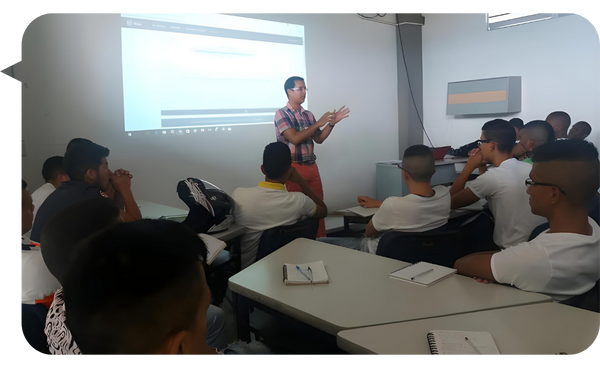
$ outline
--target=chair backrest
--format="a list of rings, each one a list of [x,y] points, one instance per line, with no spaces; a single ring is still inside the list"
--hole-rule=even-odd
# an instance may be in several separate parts
[[[600,193],[596,193],[595,195],[588,206],[588,216],[592,218],[597,224],[600,224]]]
[[[292,241],[298,238],[316,239],[317,232],[318,230],[319,220],[313,218],[309,218],[292,225],[281,226],[265,230],[261,236],[257,253],[257,261],[261,259]]]
[[[376,254],[382,256],[412,263],[423,261],[449,267],[453,267],[456,260],[462,256],[463,252],[463,244],[460,232],[455,226],[442,226],[441,228],[419,233],[413,233],[397,231],[391,231],[384,234],[379,241]]]
[[[528,239],[528,241],[530,241],[534,239],[544,231],[548,229],[549,229],[549,222],[547,222],[540,225],[539,225],[533,230]]]
[[[35,349],[46,354],[50,354],[47,343],[46,336],[44,332],[46,316],[48,309],[42,304],[22,304],[22,329],[25,337],[29,344]]]
[[[561,302],[563,304],[572,306],[592,311],[600,314],[600,280],[598,280],[592,288],[587,292],[583,294],[576,296],[570,298]]]

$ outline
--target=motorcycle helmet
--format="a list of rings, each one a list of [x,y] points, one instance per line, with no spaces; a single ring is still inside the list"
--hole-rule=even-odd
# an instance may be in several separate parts
[[[229,195],[212,184],[199,179],[190,177],[184,180],[179,181],[177,188],[179,198],[188,206],[190,210],[187,217],[182,223],[186,224],[198,233],[214,233],[227,230],[234,221],[233,212],[235,203]],[[207,190],[207,185],[211,188]]]

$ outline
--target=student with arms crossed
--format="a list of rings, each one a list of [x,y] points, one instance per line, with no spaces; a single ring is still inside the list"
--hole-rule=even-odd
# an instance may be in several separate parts
[[[297,222],[303,217],[310,217],[321,219],[327,216],[327,206],[315,193],[304,178],[291,165],[292,161],[289,148],[286,144],[279,142],[273,142],[266,146],[263,155],[263,164],[260,169],[266,178],[257,187],[247,188],[237,188],[233,193],[235,204],[234,216],[237,223],[247,228],[246,232],[241,238],[241,247],[242,269],[255,262],[261,236],[264,230],[280,226],[291,225]],[[302,192],[287,192],[285,185],[290,182],[295,183],[301,188]]]
[[[470,157],[463,170],[450,189],[452,209],[463,207],[474,203],[484,197],[487,201],[495,222],[493,237],[494,243],[502,249],[512,246],[527,240],[532,230],[537,226],[545,222],[544,218],[533,214],[527,203],[528,198],[526,189],[523,185],[531,170],[531,165],[517,160],[512,155],[512,150],[515,144],[515,132],[513,126],[504,120],[497,119],[485,123],[482,128],[481,138],[478,142],[480,150]],[[478,167],[480,172],[479,177],[471,182],[469,187],[465,188],[469,175]],[[486,163],[493,164],[492,168],[485,170]]]
[[[579,140],[564,140],[549,143],[538,148],[533,157],[533,168],[527,181],[527,191],[532,212],[548,219],[550,228],[531,241],[524,242],[499,252],[484,252],[471,254],[456,261],[455,267],[460,274],[474,277],[485,283],[492,281],[514,285],[523,290],[548,294],[556,301],[561,301],[573,296],[582,294],[591,289],[600,277],[600,227],[587,215],[587,205],[598,189],[600,172],[599,168],[598,151],[593,144]]]
[[[359,196],[358,201],[361,206],[369,208],[380,208],[368,223],[364,238],[322,238],[317,240],[324,242],[360,250],[374,254],[376,253],[379,240],[383,232],[391,230],[399,230],[407,232],[421,232],[431,230],[442,226],[447,223],[450,211],[450,197],[449,190],[443,186],[432,187],[430,182],[435,170],[434,156],[430,148],[423,145],[415,145],[406,149],[404,153],[401,167],[403,180],[410,189],[411,194],[403,197],[390,197],[382,202],[366,196]]]

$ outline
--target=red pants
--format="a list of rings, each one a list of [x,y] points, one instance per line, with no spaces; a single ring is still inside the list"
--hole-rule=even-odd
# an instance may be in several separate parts
[[[324,199],[322,184],[318,168],[316,163],[311,165],[301,165],[296,163],[292,163],[292,165],[303,178],[307,180],[308,184],[310,187],[320,199]],[[324,219],[319,220],[319,226],[317,234],[317,238],[322,237],[326,237],[325,224]],[[289,181],[286,183],[286,187],[289,192],[302,192],[301,187],[298,185]]]

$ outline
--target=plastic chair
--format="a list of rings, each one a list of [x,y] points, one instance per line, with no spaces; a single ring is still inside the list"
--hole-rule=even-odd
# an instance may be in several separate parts
[[[258,248],[256,260],[257,261],[263,258],[292,241],[298,238],[316,239],[319,222],[317,219],[310,218],[291,225],[281,226],[265,230],[261,236]]]
[[[592,288],[587,292],[577,296],[572,297],[559,303],[569,305],[575,307],[592,311],[600,314],[600,280],[598,280]]]
[[[46,354],[50,354],[45,333],[44,332],[46,317],[48,310],[43,304],[22,304],[22,327],[23,333],[27,341],[32,347],[38,351]]]
[[[439,228],[425,232],[417,233],[411,232],[391,231],[384,234],[381,238],[378,245],[376,254],[382,256],[412,263],[423,261],[448,267],[453,267],[456,260],[464,255],[464,250],[462,237],[458,226],[450,223]]]

